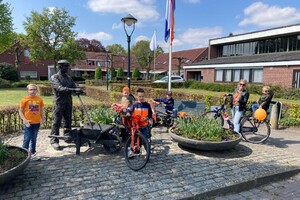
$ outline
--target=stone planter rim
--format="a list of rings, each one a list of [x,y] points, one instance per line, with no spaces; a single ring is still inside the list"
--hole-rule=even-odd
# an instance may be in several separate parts
[[[23,150],[25,152],[27,152],[27,156],[25,160],[18,165],[0,174],[0,185],[2,185],[7,182],[14,178],[24,171],[25,167],[26,168],[30,161],[30,154],[28,150],[22,147],[11,145],[7,145],[8,148],[17,148]]]
[[[240,143],[242,137],[240,133],[237,134],[239,134],[239,138],[235,140],[233,140],[217,142],[204,141],[193,139],[186,138],[175,134],[170,131],[169,132],[169,133],[172,139],[179,144],[193,149],[211,151],[216,151],[227,150],[232,148],[239,144],[239,141]]]

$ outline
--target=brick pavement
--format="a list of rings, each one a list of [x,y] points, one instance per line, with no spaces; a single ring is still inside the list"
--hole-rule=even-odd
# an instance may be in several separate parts
[[[105,152],[101,146],[90,149],[86,147],[81,148],[81,156],[75,156],[75,146],[71,144],[60,143],[65,147],[63,151],[55,151],[50,147],[48,135],[50,130],[43,130],[39,133],[37,149],[38,153],[43,159],[40,161],[30,162],[24,173],[0,188],[0,199],[131,199],[176,199],[223,198],[233,199],[228,195],[238,195],[232,198],[244,197],[242,190],[247,190],[269,182],[289,177],[300,171],[300,129],[273,130],[270,139],[267,144],[255,145],[243,141],[234,149],[222,152],[212,152],[194,151],[183,148],[172,142],[165,129],[156,128],[153,134],[153,144],[154,150],[150,161],[145,168],[137,172],[131,170],[126,166],[123,151],[117,154],[112,155]],[[6,140],[9,144],[22,145],[22,134],[16,134]],[[236,194],[231,194],[220,197],[212,197],[216,195],[221,195],[230,192],[241,192]],[[296,183],[300,179],[295,179]]]

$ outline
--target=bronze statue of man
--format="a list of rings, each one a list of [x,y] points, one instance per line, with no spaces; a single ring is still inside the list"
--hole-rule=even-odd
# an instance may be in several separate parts
[[[59,130],[61,125],[62,119],[64,123],[64,135],[67,136],[71,129],[72,119],[72,92],[81,92],[81,89],[76,87],[75,83],[72,79],[67,73],[70,65],[67,60],[59,60],[58,63],[59,71],[55,74],[51,76],[51,85],[54,93],[53,100],[53,105],[52,109],[53,111],[52,120],[51,135],[59,136]],[[61,146],[59,144],[59,139],[53,136],[50,141],[52,147],[56,150],[61,150]]]

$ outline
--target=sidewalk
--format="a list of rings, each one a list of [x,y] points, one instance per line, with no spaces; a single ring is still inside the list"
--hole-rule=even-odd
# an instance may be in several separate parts
[[[86,147],[81,147],[81,156],[75,156],[75,145],[61,142],[64,151],[54,151],[50,145],[48,135],[50,130],[41,130],[38,139],[37,151],[42,160],[30,162],[23,174],[0,188],[0,199],[131,199],[192,199],[209,198],[231,192],[238,192],[256,187],[263,184],[287,178],[300,172],[300,129],[294,129],[272,130],[271,136],[266,144],[258,145],[248,143],[243,141],[234,149],[222,152],[214,152],[192,151],[178,146],[168,135],[165,128],[154,128],[153,133],[153,144],[154,150],[150,161],[145,168],[137,172],[130,170],[126,165],[123,152],[111,155],[105,152],[101,146],[90,149]],[[22,134],[17,134],[5,140],[10,144],[21,146],[22,142]]]

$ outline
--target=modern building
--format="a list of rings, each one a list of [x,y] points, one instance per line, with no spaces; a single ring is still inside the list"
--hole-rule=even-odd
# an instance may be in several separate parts
[[[187,66],[183,66],[186,79],[194,79],[194,77],[201,77],[201,82],[209,83],[214,82],[224,83],[229,82],[237,82],[241,79],[245,79],[251,84],[280,85],[289,88],[300,88],[300,24],[281,27],[236,35],[230,35],[227,37],[213,39],[209,40],[208,55],[208,59],[193,63]]]

